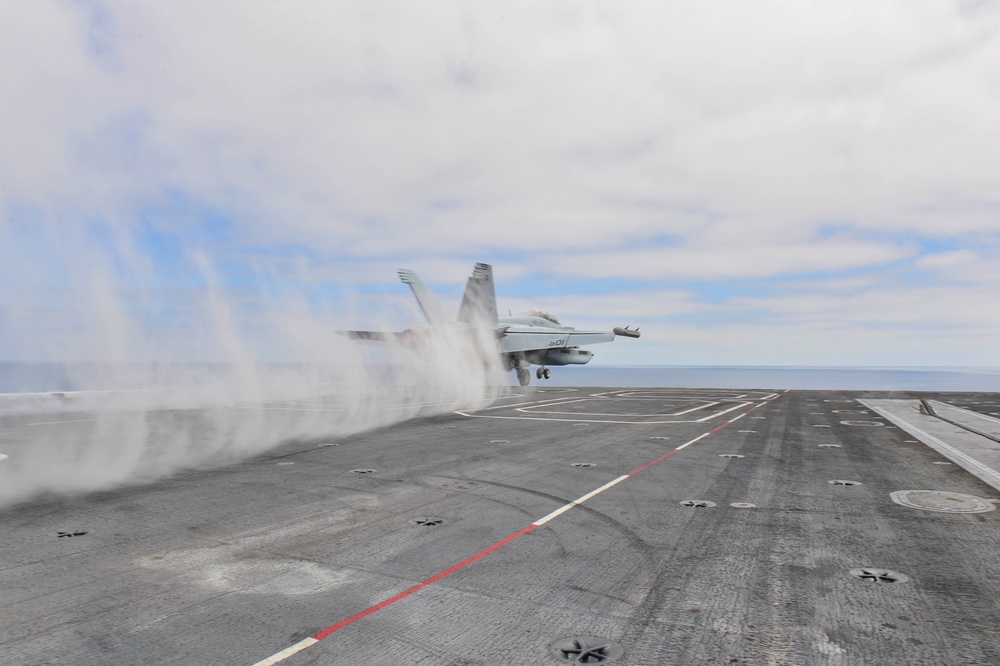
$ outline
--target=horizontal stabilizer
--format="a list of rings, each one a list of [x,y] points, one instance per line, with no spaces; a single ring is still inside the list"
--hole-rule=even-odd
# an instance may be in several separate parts
[[[400,332],[367,331],[355,330],[341,330],[335,332],[339,335],[342,335],[355,340],[380,343],[411,343],[417,335],[411,330],[407,330]]]

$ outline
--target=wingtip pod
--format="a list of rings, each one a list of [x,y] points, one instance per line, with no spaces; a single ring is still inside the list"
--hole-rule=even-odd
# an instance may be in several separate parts
[[[612,330],[616,336],[619,336],[633,338],[640,338],[640,333],[638,327],[635,329],[631,329],[627,326],[625,327],[616,327]]]

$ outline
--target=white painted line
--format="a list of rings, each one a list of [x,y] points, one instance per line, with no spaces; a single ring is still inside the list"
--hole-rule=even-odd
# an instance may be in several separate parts
[[[619,413],[585,412],[584,415],[598,417],[596,416],[625,417],[644,417],[661,416],[657,414]],[[513,410],[522,413],[526,413],[568,415],[579,414],[582,412],[568,411],[543,410],[528,412],[534,408],[526,407]],[[558,405],[547,405],[543,407],[560,406]]]
[[[1000,491],[1000,473],[948,444],[888,411],[859,400],[868,407],[919,439],[926,444],[957,463],[974,475]]]
[[[520,407],[527,406],[541,406],[550,405],[555,406],[564,402],[573,402],[581,400],[585,400],[588,398],[576,398],[563,396],[561,397],[544,399],[520,403],[501,405],[496,405],[476,410],[469,411],[487,411]]]
[[[133,418],[140,418],[142,414],[129,414],[131,415],[119,416],[110,416],[93,419],[82,419],[68,420],[30,423],[24,424],[27,426],[52,425],[54,424],[92,422],[118,420],[123,420]]]
[[[634,391],[628,390],[618,390],[620,391],[601,392],[590,394],[592,398],[593,397],[599,397],[601,398],[623,396],[621,397],[630,397],[630,394]]]
[[[696,420],[696,422],[704,422],[712,419],[726,414],[730,412],[752,404],[753,403],[746,402],[745,403],[741,403],[729,409],[716,413],[704,418]]]
[[[712,434],[712,432],[708,432],[703,434],[700,436],[676,448],[675,451],[679,451],[683,449]]]
[[[994,424],[998,423],[998,419],[970,410],[963,409],[950,405],[936,401],[931,401],[961,413],[965,415],[973,416],[987,421]]]
[[[255,663],[253,666],[272,666],[320,641],[318,640],[310,636],[295,644],[265,659]]]
[[[526,413],[530,411],[543,414],[574,414],[574,412],[555,411],[546,408],[561,407],[572,403],[588,401],[592,398],[579,398],[575,399],[564,399],[558,402],[536,403],[526,403],[520,406],[516,405],[510,405],[487,408],[491,410],[506,407],[513,408],[516,412]],[[720,404],[717,400],[694,406],[682,411],[662,414],[658,413],[635,413],[625,414],[619,413],[587,412],[588,416],[635,417],[676,417],[705,409]],[[752,403],[744,403],[727,410],[713,414],[705,418],[693,422],[703,422]],[[484,409],[474,411],[488,411]],[[605,396],[600,399],[607,399]]]
[[[545,407],[555,407],[573,403],[589,401],[591,398],[583,397],[581,398],[563,399],[559,402],[535,403],[531,403],[523,406],[511,405],[507,405],[506,407],[515,409],[515,411],[521,411]]]
[[[741,414],[740,414],[734,418],[729,420],[728,423],[733,423],[746,416],[747,414],[748,413],[743,413]]]
[[[642,425],[680,423],[701,423],[753,404],[752,402],[744,402],[727,409],[693,421],[677,419],[667,420],[661,419],[651,420],[652,414],[637,414],[633,415],[589,412],[577,415],[573,412],[544,411],[540,413],[564,414],[575,418],[564,418],[540,416],[508,416],[485,414],[479,412],[496,409],[515,408],[514,411],[527,415],[529,410],[541,407],[557,407],[570,402],[580,402],[579,398],[546,404],[527,403],[527,407],[519,408],[515,405],[508,405],[478,410],[455,411],[454,414],[472,418],[485,418],[515,420],[529,420],[578,423],[583,422],[609,424]],[[720,404],[719,402],[710,402],[675,414],[659,415],[654,416],[677,416]],[[585,418],[580,416],[592,417],[611,416],[619,419]],[[628,417],[648,420],[619,420]]]
[[[676,420],[654,420],[632,421],[574,418],[533,417],[527,416],[505,416],[478,414],[462,411],[457,411],[453,414],[464,416],[470,418],[482,418],[516,420],[528,420],[558,422],[576,423],[585,422],[599,424],[649,425],[654,424],[691,423],[694,421]]]
[[[621,476],[562,507],[533,523],[532,524],[536,526],[541,526],[591,498],[621,482],[631,476],[626,474]]]
[[[714,406],[719,404],[719,401],[709,402],[709,403],[697,406],[690,409],[675,413],[670,416],[679,416],[710,407]]]

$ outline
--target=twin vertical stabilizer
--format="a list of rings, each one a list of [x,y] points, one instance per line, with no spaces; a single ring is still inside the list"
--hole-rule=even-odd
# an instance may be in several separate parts
[[[440,325],[449,323],[439,302],[427,288],[415,272],[409,269],[398,269],[398,274],[402,282],[409,285],[427,321],[432,325]]]
[[[496,327],[498,319],[495,293],[491,265],[483,263],[476,263],[471,277],[468,281],[456,321],[467,324]],[[398,274],[402,282],[409,285],[428,322],[432,325],[437,325],[449,323],[441,305],[420,279],[415,272],[409,269],[399,269]]]
[[[398,274],[402,282],[409,285],[431,329],[410,329],[400,332],[360,331],[337,331],[342,335],[366,342],[399,344],[419,349],[428,336],[447,331],[446,341],[448,346],[463,338],[471,341],[487,368],[497,361],[503,369],[516,371],[519,385],[526,386],[530,383],[529,366],[539,365],[535,373],[538,379],[550,378],[550,365],[584,365],[592,359],[594,353],[580,348],[585,345],[614,341],[616,337],[640,338],[639,328],[617,327],[612,331],[600,330],[581,330],[563,325],[550,313],[540,310],[533,310],[517,317],[498,317],[492,267],[484,263],[476,263],[472,274],[467,283],[456,321],[447,319],[439,302],[412,269],[399,269]]]
[[[468,280],[462,303],[459,310],[458,321],[467,324],[496,326],[498,322],[497,307],[491,265],[483,263],[476,263],[472,275]]]

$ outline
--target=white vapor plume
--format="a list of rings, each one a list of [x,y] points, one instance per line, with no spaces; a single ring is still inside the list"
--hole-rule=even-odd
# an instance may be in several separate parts
[[[76,288],[52,297],[65,300],[41,337],[35,321],[17,340],[25,356],[57,365],[75,390],[0,396],[0,451],[9,457],[0,462],[0,506],[45,494],[76,494],[162,478],[184,469],[226,464],[261,453],[286,441],[316,442],[382,427],[411,418],[485,405],[505,390],[497,359],[480,351],[495,346],[492,330],[472,331],[454,325],[420,329],[419,346],[395,343],[369,347],[335,334],[363,317],[308,301],[289,286],[279,295],[268,295],[252,285],[264,276],[248,276],[250,286],[240,289],[220,286],[208,255],[192,252],[186,265],[200,286],[183,295],[165,295],[152,288],[157,271],[126,243],[111,250],[94,248],[76,255],[88,268],[66,255],[77,275]],[[362,329],[399,330],[399,321],[376,311],[364,316]],[[19,303],[24,315],[45,316],[39,304]],[[168,319],[159,314],[169,299],[178,299]],[[156,317],[144,311],[154,302]],[[117,265],[117,276],[102,266]],[[148,287],[124,289],[128,282]],[[409,324],[419,322],[414,307]]]

